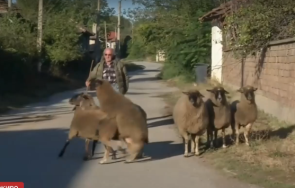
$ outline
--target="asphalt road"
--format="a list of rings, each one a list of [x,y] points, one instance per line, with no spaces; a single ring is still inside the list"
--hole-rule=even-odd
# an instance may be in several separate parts
[[[0,182],[19,181],[24,182],[26,188],[125,188],[190,188],[194,187],[205,188],[249,188],[254,186],[245,184],[218,172],[203,162],[204,158],[198,157],[183,158],[182,140],[178,136],[170,117],[165,116],[165,102],[158,96],[176,89],[170,88],[155,78],[159,71],[161,65],[156,63],[136,62],[145,66],[144,70],[131,73],[130,89],[126,96],[136,103],[142,106],[148,115],[150,145],[145,146],[144,153],[153,159],[135,163],[127,164],[123,163],[124,158],[118,159],[113,163],[100,165],[99,161],[102,157],[102,147],[98,146],[94,159],[86,162],[82,160],[84,152],[84,141],[80,139],[73,139],[62,159],[57,157],[65,141],[72,116],[72,107],[68,103],[68,99],[76,93],[83,92],[85,88],[79,90],[66,92],[54,95],[46,101],[41,103],[30,105],[20,110],[12,111],[8,114],[0,116]]]

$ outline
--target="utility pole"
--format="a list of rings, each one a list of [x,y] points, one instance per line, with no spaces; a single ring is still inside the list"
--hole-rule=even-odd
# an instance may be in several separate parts
[[[117,54],[119,54],[120,50],[120,33],[121,19],[121,0],[119,0],[118,3],[118,18],[117,31],[118,35],[117,33],[117,46],[116,44],[117,48],[116,48],[117,50]]]
[[[42,64],[42,45],[43,29],[43,0],[39,0],[38,21],[38,28],[37,45],[37,49],[39,54],[38,71],[39,72],[41,72]]]
[[[100,0],[98,0],[97,3],[97,8],[96,23],[96,39],[95,46],[96,46],[95,50],[96,48],[95,53],[95,58],[96,62],[98,62],[100,58],[99,59],[100,51],[100,43],[99,39],[100,25],[99,27],[100,21],[100,8],[101,4]]]
[[[134,41],[134,29],[133,22],[131,22],[132,30],[131,28],[132,40],[131,38],[132,41],[132,45]]]
[[[106,21],[104,21],[105,33],[105,48],[107,48],[107,32]]]
[[[8,8],[11,9],[12,4],[12,0],[8,0]]]

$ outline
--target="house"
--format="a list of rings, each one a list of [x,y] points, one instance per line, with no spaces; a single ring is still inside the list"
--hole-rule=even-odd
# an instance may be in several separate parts
[[[9,9],[8,4],[5,0],[0,0],[0,17],[4,14],[8,13]],[[18,16],[20,16],[18,11],[20,10],[13,4],[12,3],[11,10],[11,11],[16,12],[17,12]]]
[[[116,46],[117,36],[116,32],[112,31],[108,33],[107,36],[107,47],[109,48],[116,49]]]
[[[223,57],[224,45],[228,39],[228,36],[224,36],[222,31],[223,29],[223,25],[226,15],[227,15],[233,11],[233,1],[229,1],[227,2],[222,4],[218,7],[213,9],[204,15],[200,18],[198,19],[202,22],[207,22],[211,21],[212,25],[211,32],[211,38],[212,36],[211,43],[211,77],[217,81],[222,82]],[[245,2],[248,0],[235,0],[236,3],[241,2]]]
[[[255,96],[257,105],[263,111],[276,117],[280,120],[292,123],[295,123],[295,97],[294,99],[295,89],[295,38],[291,37],[269,42],[266,48],[255,53],[247,56],[242,59],[236,57],[234,51],[227,46],[228,43],[232,38],[230,33],[224,34],[222,30],[224,26],[224,22],[226,15],[233,14],[236,7],[248,1],[244,0],[233,0],[237,3],[232,3],[233,1],[225,3],[205,14],[199,20],[203,22],[208,22],[209,20],[212,24],[212,58],[212,75],[223,84],[235,89],[239,88],[246,85],[251,85],[258,88]]]

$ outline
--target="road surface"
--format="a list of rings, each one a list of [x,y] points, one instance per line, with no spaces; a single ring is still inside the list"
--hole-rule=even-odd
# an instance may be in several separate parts
[[[58,154],[66,139],[69,125],[73,114],[71,110],[72,106],[68,105],[68,99],[76,93],[83,92],[85,88],[78,90],[61,93],[53,96],[43,103],[34,104],[0,117],[0,182],[7,181],[23,181],[26,188],[140,188],[190,188],[194,187],[205,188],[249,188],[254,186],[245,184],[225,176],[204,164],[203,159],[198,157],[184,158],[182,144],[171,121],[171,117],[165,117],[165,102],[158,96],[167,92],[172,92],[176,88],[170,88],[155,78],[159,71],[161,65],[156,63],[137,62],[145,66],[144,70],[131,73],[130,89],[127,95],[132,101],[142,106],[148,114],[150,144],[145,147],[144,153],[154,159],[152,160],[129,164],[122,163],[123,158],[109,164],[100,165],[99,161],[102,156],[102,148],[99,144],[93,160],[84,162],[82,158],[84,153],[84,140],[74,139],[69,146],[63,158],[59,159]]]

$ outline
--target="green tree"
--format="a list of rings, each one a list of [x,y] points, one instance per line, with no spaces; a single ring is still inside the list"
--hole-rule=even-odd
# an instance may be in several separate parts
[[[295,8],[295,1],[291,0],[278,1],[270,0],[252,0],[248,3],[243,4],[234,0],[233,3],[233,7],[235,7],[232,14],[227,16],[225,23],[226,23],[225,32],[229,36],[231,36],[229,46],[231,48],[235,51],[237,56],[244,57],[254,53],[264,48],[268,45],[270,41],[294,37],[295,33]]]
[[[164,50],[166,54],[166,61],[163,74],[164,78],[169,78],[181,75],[186,75],[187,78],[192,79],[194,74],[192,73],[193,67],[196,63],[207,63],[210,56],[210,47],[211,43],[210,30],[211,26],[207,23],[200,23],[198,18],[208,11],[212,9],[212,1],[202,0],[135,0],[134,3],[140,4],[142,8],[137,8],[129,11],[129,16],[134,20],[136,29],[135,31],[134,48],[139,44],[135,43],[143,43],[143,49],[146,53],[155,55],[157,50]]]

